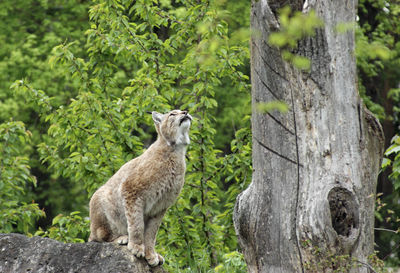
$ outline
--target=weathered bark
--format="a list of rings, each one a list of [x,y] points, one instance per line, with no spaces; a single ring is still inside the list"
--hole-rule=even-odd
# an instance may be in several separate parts
[[[279,29],[276,11],[285,1],[272,0],[261,0],[252,2],[251,21],[252,32],[256,33],[251,40],[251,62],[253,113],[252,117],[253,139],[253,176],[251,186],[238,196],[234,214],[234,225],[250,272],[330,272],[337,265],[326,262],[326,257],[334,255],[349,255],[348,266],[352,259],[359,261],[358,268],[352,268],[351,272],[367,272],[367,258],[373,251],[374,197],[378,172],[383,150],[383,135],[379,122],[364,106],[358,94],[354,50],[354,32],[339,33],[334,30],[339,23],[354,22],[356,15],[356,0],[309,0],[305,7],[300,7],[306,13],[312,8],[325,23],[324,27],[318,30],[315,36],[301,40],[297,53],[311,59],[311,72],[301,72],[282,60],[279,50],[268,45],[268,34]],[[273,113],[263,114],[256,111],[254,104],[268,101],[283,100],[291,107],[288,113]],[[299,8],[299,1],[287,1],[295,10]]]
[[[65,273],[69,272],[92,273],[130,273],[167,273],[160,267],[151,268],[143,259],[137,259],[123,246],[118,246],[111,243],[96,243],[94,242],[82,244],[66,244],[46,238],[37,237],[29,238],[23,235],[17,234],[0,234],[0,272],[5,273],[25,272],[46,273]]]

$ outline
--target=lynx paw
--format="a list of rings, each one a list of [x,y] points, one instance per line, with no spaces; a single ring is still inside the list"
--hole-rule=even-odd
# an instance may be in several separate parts
[[[165,260],[166,259],[162,258],[164,257],[159,254],[157,254],[159,259],[159,265],[160,265],[164,264]]]
[[[142,258],[146,255],[144,255],[145,248],[143,244],[136,244],[129,242],[128,244],[128,248],[132,253],[132,254],[138,258]]]
[[[152,253],[154,254],[148,255],[145,258],[149,265],[153,267],[160,265],[162,265],[164,263],[164,259],[161,255],[157,253]]]
[[[125,236],[121,236],[116,239],[115,242],[116,242],[120,245],[124,245],[128,244],[128,237],[126,234]]]

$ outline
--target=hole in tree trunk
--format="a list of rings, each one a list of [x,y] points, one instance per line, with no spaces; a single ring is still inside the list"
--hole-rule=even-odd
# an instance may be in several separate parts
[[[359,224],[358,213],[358,207],[353,194],[345,188],[336,187],[331,189],[328,195],[328,198],[330,209],[332,225],[337,234],[348,237],[353,229],[357,228]]]

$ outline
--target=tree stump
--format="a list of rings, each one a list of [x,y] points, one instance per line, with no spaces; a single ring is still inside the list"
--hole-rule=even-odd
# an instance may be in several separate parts
[[[329,272],[346,265],[349,272],[368,272],[368,256],[373,253],[374,204],[377,178],[383,151],[383,134],[379,122],[365,107],[358,94],[354,50],[355,46],[353,30],[343,33],[336,32],[337,24],[355,22],[357,0],[318,0],[298,1],[259,0],[252,2],[251,17],[252,34],[251,47],[253,158],[253,176],[251,185],[238,196],[234,214],[235,228],[250,272]],[[301,71],[282,60],[279,49],[270,46],[267,41],[270,33],[280,29],[276,11],[285,4],[291,5],[292,9],[307,12],[312,8],[324,22],[324,26],[316,31],[316,35],[300,40],[297,53],[312,60],[310,72]],[[256,103],[284,100],[291,109],[286,113],[259,113],[255,108]]]

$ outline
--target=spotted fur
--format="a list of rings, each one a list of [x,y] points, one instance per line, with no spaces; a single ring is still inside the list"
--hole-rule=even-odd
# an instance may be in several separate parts
[[[155,252],[154,248],[158,229],[167,208],[174,203],[183,186],[186,166],[185,161],[186,146],[190,143],[189,132],[192,118],[186,111],[174,110],[164,115],[156,112],[151,112],[159,138],[140,156],[126,163],[101,187],[95,192],[90,201],[90,233],[89,241],[108,242],[115,242],[128,245],[128,249],[137,257],[144,257],[151,266],[156,266],[164,262],[163,257]]]

